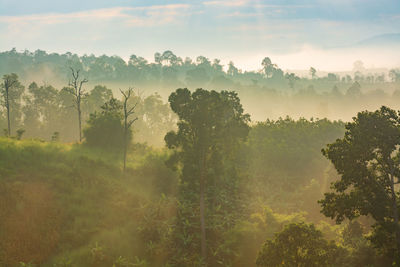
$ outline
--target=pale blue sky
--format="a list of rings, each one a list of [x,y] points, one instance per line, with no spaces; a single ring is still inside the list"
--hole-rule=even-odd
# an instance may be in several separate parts
[[[43,50],[62,53],[68,51],[82,55],[86,53],[118,55],[126,59],[131,54],[141,55],[151,60],[156,51],[173,50],[177,55],[194,57],[201,54],[210,58],[219,57],[225,63],[232,59],[241,67],[249,69],[257,68],[264,56],[268,56],[284,68],[307,68],[311,65],[321,69],[343,69],[350,68],[354,60],[361,59],[368,65],[388,67],[400,66],[400,54],[398,49],[392,49],[393,38],[398,45],[400,38],[400,0],[301,0],[297,1],[281,0],[229,0],[190,1],[100,0],[81,1],[75,0],[64,1],[46,0],[0,0],[0,51],[9,50],[15,46],[18,50]],[[357,47],[358,42],[386,34],[391,34],[390,38],[379,38],[385,49],[367,47]],[[392,43],[386,47],[386,39],[390,39]]]

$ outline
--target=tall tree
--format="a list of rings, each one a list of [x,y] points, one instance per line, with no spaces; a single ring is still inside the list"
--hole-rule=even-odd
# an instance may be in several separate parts
[[[3,82],[1,85],[1,92],[3,96],[4,100],[4,105],[6,109],[7,113],[7,133],[9,137],[11,134],[10,112],[10,106],[11,102],[15,101],[21,94],[21,92],[16,92],[21,90],[17,90],[14,93],[14,89],[23,89],[18,80],[18,78],[17,74],[13,73],[9,74],[7,74],[3,76]]]
[[[265,57],[262,61],[262,65],[264,73],[265,74],[267,78],[271,78],[273,75],[275,68],[277,67],[275,63],[274,65],[269,57]]]
[[[300,79],[299,78],[298,76],[297,76],[293,73],[286,73],[285,76],[286,79],[288,80],[289,86],[292,90],[294,89],[295,81]]]
[[[137,117],[136,117],[132,119],[128,118],[135,113],[135,109],[139,101],[135,103],[132,107],[128,107],[128,102],[133,92],[133,88],[130,88],[125,92],[121,90],[120,91],[123,96],[123,100],[124,130],[124,134],[123,163],[123,169],[125,172],[126,168],[126,161],[128,144],[128,140],[130,128],[133,123],[139,118]]]
[[[313,80],[316,76],[316,69],[312,67],[310,67],[309,72]]]
[[[400,264],[399,258],[400,252],[399,203],[399,191],[397,185],[400,181],[400,114],[384,106],[374,112],[365,111],[358,113],[353,122],[347,123],[344,137],[329,145],[322,152],[332,162],[341,178],[332,184],[333,192],[326,193],[324,199],[320,201],[323,214],[341,223],[345,218],[352,219],[362,215],[370,215],[375,221],[373,234],[371,238],[375,245],[391,255],[396,263]]]
[[[80,77],[80,69],[76,70],[73,68],[71,68],[72,80],[70,80],[69,85],[70,90],[69,91],[74,97],[75,107],[77,110],[78,116],[79,136],[79,140],[81,143],[82,139],[82,120],[81,107],[81,103],[82,97],[86,96],[85,95],[85,91],[82,88],[83,84],[88,82],[88,79]]]
[[[206,207],[207,184],[216,184],[218,179],[222,179],[223,173],[222,174],[224,158],[228,158],[241,140],[245,139],[249,130],[247,123],[249,120],[249,115],[245,114],[236,93],[232,92],[222,91],[221,93],[199,89],[192,93],[187,89],[178,89],[168,97],[172,110],[179,116],[178,128],[177,132],[172,131],[165,136],[165,140],[169,148],[175,150],[175,157],[182,165],[182,184],[181,189],[187,192],[187,198],[199,202],[199,209],[201,256],[201,261],[207,266]]]

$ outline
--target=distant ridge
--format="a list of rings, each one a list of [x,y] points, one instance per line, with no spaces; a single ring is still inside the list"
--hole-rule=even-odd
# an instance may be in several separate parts
[[[367,39],[361,41],[356,44],[356,46],[380,46],[384,45],[384,46],[388,45],[392,46],[393,45],[400,45],[400,33],[390,33],[392,34],[387,34],[377,35]]]

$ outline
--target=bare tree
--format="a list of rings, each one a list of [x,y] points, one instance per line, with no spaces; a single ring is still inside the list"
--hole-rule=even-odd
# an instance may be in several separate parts
[[[82,139],[82,129],[81,124],[82,126],[81,117],[81,103],[82,97],[85,95],[85,91],[81,88],[83,84],[88,82],[89,81],[85,78],[80,78],[80,70],[75,70],[71,67],[72,76],[72,80],[70,80],[68,85],[69,85],[72,90],[69,92],[74,96],[75,108],[76,108],[78,113],[79,131],[79,140],[81,143]]]
[[[3,77],[3,89],[2,91],[4,99],[4,106],[6,107],[7,113],[7,120],[8,126],[7,133],[9,137],[11,134],[10,115],[10,89],[14,87],[14,86],[18,84],[18,77],[16,74],[12,73],[13,74],[5,75]]]
[[[124,155],[123,159],[124,163],[123,167],[124,173],[126,169],[126,160],[128,144],[128,138],[129,130],[131,126],[138,118],[139,117],[132,118],[134,119],[129,119],[130,116],[135,113],[135,109],[139,101],[136,102],[133,106],[129,108],[128,105],[128,101],[130,98],[133,92],[133,88],[130,88],[125,92],[120,89],[120,93],[121,92],[123,96],[123,100],[124,120]]]

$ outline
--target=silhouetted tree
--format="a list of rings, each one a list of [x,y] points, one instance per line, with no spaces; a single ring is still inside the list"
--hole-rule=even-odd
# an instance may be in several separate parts
[[[270,58],[269,57],[265,57],[262,61],[263,71],[267,78],[271,78],[273,75],[274,71],[276,67],[276,65],[272,63]]]
[[[337,262],[345,259],[345,249],[341,249],[332,241],[329,242],[322,237],[322,232],[316,229],[313,224],[308,225],[303,223],[293,223],[286,226],[283,231],[275,234],[275,239],[266,241],[258,255],[256,265],[265,267],[288,266],[310,267],[329,266],[342,266]]]
[[[74,97],[74,101],[75,107],[77,110],[78,116],[79,136],[79,140],[81,143],[82,139],[82,120],[81,107],[81,103],[82,97],[86,96],[85,95],[85,91],[82,88],[83,84],[88,82],[89,81],[85,78],[80,78],[80,70],[76,70],[73,68],[69,68],[71,69],[72,79],[69,83],[69,91]]]
[[[137,117],[136,117],[132,119],[128,118],[135,113],[135,109],[137,105],[140,102],[136,102],[132,107],[128,107],[128,102],[133,92],[133,88],[130,88],[125,92],[121,90],[120,91],[123,96],[123,107],[124,127],[124,136],[123,165],[123,169],[125,172],[126,168],[126,164],[127,150],[129,143],[128,136],[129,138],[130,129],[131,125],[139,118]]]
[[[85,143],[90,146],[113,151],[117,151],[119,152],[123,149],[125,141],[122,108],[122,104],[116,98],[112,98],[102,106],[100,111],[97,111],[91,114],[86,126],[83,132],[85,139]],[[127,140],[130,136],[129,134]]]
[[[325,198],[320,201],[322,208],[322,213],[340,223],[346,218],[350,220],[362,215],[370,215],[375,221],[373,228],[372,242],[393,257],[394,261],[399,265],[400,247],[400,238],[398,197],[399,191],[396,185],[400,182],[400,118],[399,113],[384,106],[373,112],[366,111],[358,113],[351,123],[346,124],[346,131],[344,137],[329,145],[321,151],[334,165],[341,178],[332,184],[333,192],[325,193]]]
[[[312,67],[310,67],[309,72],[313,80],[316,76],[316,69]]]
[[[3,76],[3,82],[1,85],[1,92],[3,96],[4,101],[3,104],[5,107],[7,111],[7,126],[8,136],[12,135],[11,134],[10,112],[10,106],[11,102],[16,100],[20,96],[21,92],[19,92],[18,88],[22,88],[18,80],[18,76],[14,73],[10,74],[7,74]]]
[[[295,81],[300,79],[298,78],[300,77],[298,77],[293,73],[287,73],[286,72],[285,77],[288,81],[289,83],[289,87],[292,89],[294,89]]]
[[[211,183],[211,178],[218,179],[211,175],[213,166],[218,165],[218,168],[223,169],[223,164],[222,159],[231,153],[229,151],[234,149],[239,141],[245,139],[249,130],[247,123],[249,120],[249,115],[245,114],[236,93],[232,92],[222,91],[221,93],[199,89],[192,93],[187,89],[178,89],[168,97],[172,110],[179,116],[178,128],[178,132],[169,132],[164,138],[169,149],[175,149],[176,154],[174,158],[183,164],[182,177],[185,190],[189,190],[188,195],[192,195],[198,193],[198,198],[200,205],[200,229],[201,259],[207,264],[206,214],[206,201],[205,197],[207,190],[207,183]],[[214,174],[219,172],[214,169]]]

